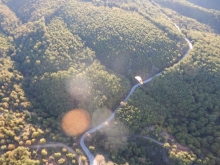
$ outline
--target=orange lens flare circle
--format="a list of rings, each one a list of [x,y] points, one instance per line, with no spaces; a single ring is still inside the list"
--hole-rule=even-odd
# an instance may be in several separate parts
[[[63,116],[62,121],[62,128],[65,133],[72,136],[76,136],[81,134],[85,131],[87,130],[90,125],[91,121],[90,116],[88,112],[82,109],[75,109],[68,112]]]

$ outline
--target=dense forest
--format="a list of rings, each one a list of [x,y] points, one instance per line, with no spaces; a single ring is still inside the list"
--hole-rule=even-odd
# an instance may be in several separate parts
[[[61,121],[66,112],[75,109],[84,109],[91,117],[91,123],[88,129],[96,126],[105,120],[117,106],[122,105],[116,114],[116,118],[99,131],[91,135],[85,140],[89,149],[94,155],[99,164],[129,164],[133,165],[140,164],[146,165],[167,164],[205,164],[216,165],[220,164],[220,119],[219,100],[220,94],[219,75],[220,67],[219,63],[220,47],[220,14],[219,1],[197,0],[151,0],[147,1],[131,0],[0,0],[0,144],[0,164],[88,164],[86,156],[82,151],[79,144],[80,135],[72,136],[68,135],[62,130]],[[126,103],[121,102],[126,96],[133,85],[137,83],[134,77],[139,74],[144,80],[162,71],[162,75],[153,79],[150,83],[139,86]],[[187,57],[180,61],[188,49],[185,36],[193,43],[193,48]],[[175,27],[174,22],[180,27],[180,31]],[[58,147],[50,147],[51,143]]]

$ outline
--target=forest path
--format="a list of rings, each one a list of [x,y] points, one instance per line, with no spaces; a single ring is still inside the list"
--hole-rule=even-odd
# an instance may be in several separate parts
[[[120,104],[111,115],[110,117],[106,119],[103,123],[94,128],[93,128],[85,133],[84,134],[80,139],[80,144],[83,150],[87,156],[90,165],[97,165],[97,164],[96,160],[95,160],[93,155],[86,146],[84,142],[85,138],[90,134],[95,132],[105,126],[105,123],[110,121],[114,118],[116,113],[120,107]],[[187,42],[189,47],[188,51],[184,54],[178,63],[184,59],[189,53],[190,51],[193,47],[192,43],[186,38],[184,38],[186,42]],[[134,85],[127,96],[124,101],[125,103],[128,100],[135,90],[135,89],[141,85],[139,82],[138,84]],[[150,78],[149,78],[146,80],[144,80],[144,84],[145,84],[151,81],[153,78],[161,75],[163,71],[157,74],[156,74]],[[159,142],[157,141],[156,140],[149,137],[144,137],[146,138],[153,141],[158,144],[161,145],[163,144]],[[181,31],[179,27],[174,23],[173,23],[174,25],[181,34]],[[170,67],[172,67],[171,65]]]
[[[138,135],[134,137],[138,137],[142,138],[147,139],[154,142],[155,143],[161,146],[165,145],[164,144],[164,143],[158,141],[146,135]]]
[[[71,148],[63,143],[49,142],[50,143],[41,144],[31,145],[28,147],[33,149],[34,148],[38,149],[41,148],[59,147],[62,147],[67,149],[67,150],[73,154],[75,154],[78,162],[79,162],[80,165],[81,163],[79,156],[76,152],[77,151],[75,151]]]

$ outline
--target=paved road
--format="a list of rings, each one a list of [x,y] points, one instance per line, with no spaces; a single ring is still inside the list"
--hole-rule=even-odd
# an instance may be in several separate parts
[[[116,110],[112,113],[110,117],[103,122],[103,123],[92,129],[88,131],[82,136],[80,140],[80,144],[83,150],[87,156],[87,157],[89,161],[90,165],[97,165],[97,164],[96,160],[95,160],[93,155],[86,146],[84,142],[86,136],[88,136],[88,134],[92,133],[100,129],[105,126],[105,123],[108,122],[114,118],[117,111],[120,107],[119,105]],[[130,97],[137,87],[138,87],[142,84],[139,83],[139,84],[134,85],[125,99],[124,102],[126,102]],[[185,37],[186,42],[187,42],[189,47],[188,51],[184,54],[180,61],[186,57],[186,56],[193,47],[191,42],[186,38]],[[163,73],[161,72],[144,81],[145,84],[149,82],[155,77],[159,76]],[[157,141],[156,140],[149,137],[145,137],[143,138],[149,139],[160,145],[163,145],[161,144],[163,143],[159,144],[161,143]],[[180,33],[181,32],[178,26],[174,23],[174,25],[177,29]]]

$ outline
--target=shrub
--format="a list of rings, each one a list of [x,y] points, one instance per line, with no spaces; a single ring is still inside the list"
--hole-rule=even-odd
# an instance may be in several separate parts
[[[35,138],[39,136],[40,134],[37,132],[33,132],[32,137],[33,138]]]
[[[58,161],[58,164],[62,164],[65,163],[65,159],[64,158],[60,158]]]
[[[66,155],[67,157],[72,159],[75,158],[76,155],[71,153],[67,153]]]
[[[83,156],[81,157],[81,161],[85,163],[86,162],[86,158],[87,157]]]
[[[9,150],[14,150],[15,149],[15,145],[13,144],[9,144],[8,147]]]
[[[67,149],[66,148],[62,148],[62,152],[65,152],[63,153],[67,152]]]
[[[19,145],[22,145],[20,146],[24,145],[24,142],[23,141],[19,141]]]
[[[61,155],[61,153],[57,152],[59,153],[54,153],[54,157],[57,158],[59,158]]]
[[[31,141],[33,143],[31,144],[36,143],[36,139],[32,139]]]
[[[26,141],[24,140],[28,140],[28,136],[23,136],[23,140]]]
[[[43,149],[41,152],[41,153],[43,156],[47,156],[48,153],[47,153],[46,149]]]
[[[1,148],[1,150],[6,150],[7,148],[7,146],[6,145],[2,145]]]
[[[45,138],[41,138],[43,139],[40,139],[40,144],[45,144],[46,143],[46,139]]]
[[[27,140],[25,143],[25,145],[29,145],[27,146],[31,145],[31,140]]]
[[[95,149],[95,147],[93,146],[89,146],[89,150],[92,151],[96,150]]]

